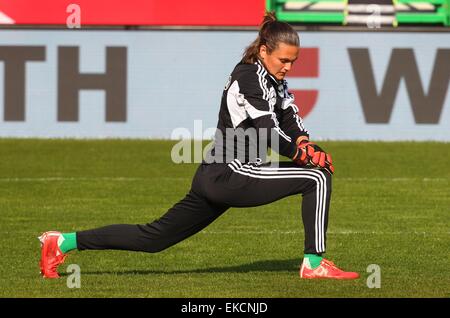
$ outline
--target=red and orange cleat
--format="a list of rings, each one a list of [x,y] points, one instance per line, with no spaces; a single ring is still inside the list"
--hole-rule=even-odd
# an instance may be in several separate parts
[[[39,263],[41,273],[44,278],[58,278],[60,277],[57,271],[57,267],[62,264],[67,256],[67,254],[62,253],[58,245],[58,239],[62,236],[60,232],[54,231],[44,232],[38,239],[41,241],[41,259]]]
[[[300,277],[306,279],[339,279],[343,280],[348,279],[355,279],[359,278],[359,274],[355,272],[346,272],[340,269],[332,262],[323,258],[318,268],[312,269],[308,260],[309,259],[304,259],[300,269]]]

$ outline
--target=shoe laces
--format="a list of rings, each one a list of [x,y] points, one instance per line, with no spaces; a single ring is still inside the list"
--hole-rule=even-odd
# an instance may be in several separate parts
[[[326,259],[323,259],[323,262],[329,266],[337,269],[339,268],[334,264],[335,263]]]

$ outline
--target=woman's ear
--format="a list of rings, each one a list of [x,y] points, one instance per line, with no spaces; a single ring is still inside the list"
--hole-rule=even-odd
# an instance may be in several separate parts
[[[262,60],[264,60],[264,59],[267,55],[267,47],[265,45],[261,45],[259,49],[259,55]]]

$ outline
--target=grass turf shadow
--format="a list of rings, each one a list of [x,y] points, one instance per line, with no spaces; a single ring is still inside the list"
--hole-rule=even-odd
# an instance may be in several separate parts
[[[144,275],[163,274],[167,275],[190,274],[226,273],[238,273],[261,272],[272,272],[295,271],[299,269],[301,260],[297,259],[288,259],[286,260],[266,260],[258,261],[246,264],[203,268],[180,270],[136,270],[114,271],[81,271],[81,275],[105,275],[109,274],[118,275]],[[61,273],[61,276],[65,276],[70,275],[70,273]]]

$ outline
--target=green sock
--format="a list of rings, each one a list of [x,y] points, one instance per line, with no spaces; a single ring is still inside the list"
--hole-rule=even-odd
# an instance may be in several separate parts
[[[323,258],[322,256],[314,254],[305,254],[304,257],[308,259],[310,264],[312,268],[313,269],[318,268]]]
[[[74,232],[70,233],[62,233],[63,240],[61,241],[63,242],[58,242],[59,247],[63,253],[66,253],[77,248],[76,233],[77,232]]]

